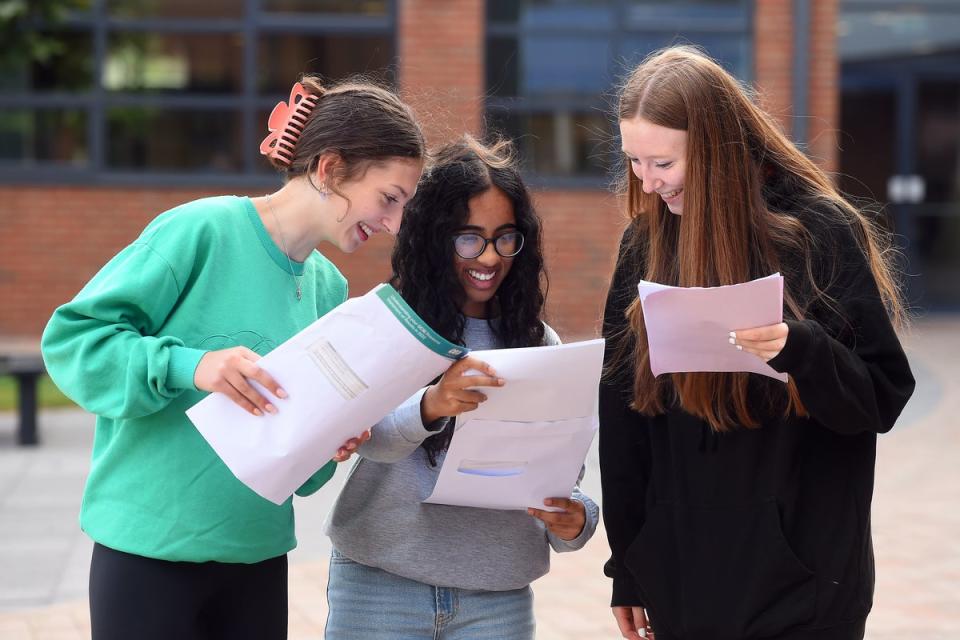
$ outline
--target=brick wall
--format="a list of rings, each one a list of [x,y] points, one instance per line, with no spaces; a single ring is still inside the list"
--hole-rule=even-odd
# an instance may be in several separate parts
[[[435,144],[456,136],[465,131],[477,134],[481,129],[483,103],[482,98],[485,92],[484,63],[485,12],[484,3],[476,0],[403,0],[399,5],[398,28],[399,75],[401,80],[403,97],[413,106],[424,125],[428,141]]]
[[[839,141],[838,137],[840,92],[839,75],[839,61],[837,37],[838,4],[837,0],[814,0],[812,4],[810,47],[810,74],[809,111],[811,119],[808,131],[809,153],[826,171],[835,171],[839,164]]]
[[[808,103],[800,110],[808,115],[807,128],[808,152],[828,171],[835,171],[838,161],[839,89],[839,69],[836,26],[838,15],[838,0],[810,0],[810,33]],[[793,20],[794,0],[763,0],[755,3],[755,81],[761,102],[767,110],[776,116],[787,133],[791,132],[794,109],[792,92],[793,38]]]
[[[135,237],[151,217],[179,203],[220,192],[215,190],[124,189],[0,185],[0,335],[38,336],[54,307],[70,298],[110,256]],[[406,0],[400,3],[399,26],[400,74],[404,96],[414,105],[433,145],[466,131],[480,132],[482,120],[483,70],[483,4],[472,0]],[[622,225],[622,215],[615,196],[603,191],[551,191],[538,191],[534,199],[545,222],[546,257],[551,283],[547,319],[567,339],[594,337]],[[812,152],[830,167],[836,162],[837,80],[834,27],[837,0],[813,0],[810,106],[814,119],[809,127]],[[756,80],[768,108],[781,117],[788,129],[791,112],[792,14],[791,0],[764,0],[755,4],[755,38]],[[350,279],[352,292],[358,295],[389,276],[389,238],[376,237],[361,251],[348,257],[331,248],[327,253]]]
[[[776,116],[786,131],[790,131],[793,112],[792,98],[793,30],[792,10],[793,0],[763,0],[755,3],[754,16],[755,47],[754,52],[755,67],[754,72],[755,83],[761,103],[767,111]]]

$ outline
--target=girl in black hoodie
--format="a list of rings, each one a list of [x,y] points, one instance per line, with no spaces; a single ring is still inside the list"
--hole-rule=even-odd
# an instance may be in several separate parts
[[[840,640],[861,639],[872,600],[874,568],[870,530],[876,435],[890,430],[914,389],[914,380],[894,328],[902,323],[903,312],[884,237],[876,226],[837,192],[824,173],[787,140],[770,116],[753,104],[746,89],[714,62],[690,47],[673,47],[649,56],[629,77],[620,94],[618,116],[627,168],[624,179],[628,222],[603,316],[608,358],[600,393],[600,448],[604,518],[612,554],[604,572],[613,579],[613,612],[625,638],[729,640],[737,639]],[[677,286],[710,287],[747,281],[776,272],[784,274],[784,323],[759,328],[731,327],[729,348],[747,350],[790,377],[788,384],[746,373],[676,373],[655,378],[650,369],[645,328],[636,288],[641,279]]]

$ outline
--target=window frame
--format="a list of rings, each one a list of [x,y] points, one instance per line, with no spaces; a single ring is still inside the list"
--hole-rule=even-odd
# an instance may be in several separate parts
[[[398,47],[397,0],[386,0],[387,10],[383,16],[347,15],[334,13],[271,12],[262,8],[262,0],[244,0],[243,15],[238,18],[132,18],[107,16],[106,0],[93,0],[90,10],[72,13],[57,29],[91,33],[93,40],[93,83],[90,89],[76,92],[23,90],[0,93],[0,109],[59,109],[85,111],[87,119],[86,139],[89,162],[83,167],[68,166],[50,161],[38,161],[27,164],[0,162],[0,184],[37,184],[205,187],[221,185],[232,187],[265,187],[277,184],[277,175],[264,171],[259,145],[266,132],[260,113],[270,111],[279,100],[286,100],[289,94],[257,94],[260,38],[273,34],[296,35],[385,35],[393,48],[390,57],[395,60]],[[242,168],[238,171],[179,171],[114,169],[107,166],[107,114],[114,107],[153,107],[161,109],[229,110],[239,114],[242,134]],[[114,32],[130,33],[187,34],[228,33],[242,35],[242,89],[233,93],[162,94],[110,91],[104,88],[102,80],[106,62],[108,38]],[[398,83],[399,68],[395,66],[390,71]]]
[[[745,69],[738,78],[746,83],[752,81],[754,73],[754,3],[750,0],[737,0],[741,13],[728,19],[699,17],[697,5],[686,7],[665,1],[657,4],[670,7],[672,12],[669,16],[658,15],[654,4],[644,13],[642,27],[630,27],[630,12],[638,10],[629,0],[606,0],[613,16],[612,27],[601,25],[580,25],[576,27],[544,25],[524,25],[521,18],[514,22],[498,22],[485,15],[485,45],[493,38],[514,38],[518,43],[517,56],[523,56],[519,41],[529,36],[573,37],[607,35],[613,53],[607,61],[607,72],[612,79],[621,77],[618,67],[628,58],[625,43],[629,37],[640,35],[679,37],[699,34],[739,36]],[[540,98],[528,96],[493,96],[485,84],[486,92],[483,107],[484,123],[488,122],[491,109],[507,115],[528,116],[539,113],[552,113],[558,111],[558,106],[570,112],[594,112],[609,113],[613,87],[601,94],[566,97],[560,101],[552,98]],[[547,188],[604,188],[610,186],[611,176],[538,174],[525,170],[524,177],[532,186]],[[619,151],[611,150],[608,157],[609,166],[619,165]],[[611,121],[610,137],[616,137]],[[485,52],[484,63],[488,60]]]

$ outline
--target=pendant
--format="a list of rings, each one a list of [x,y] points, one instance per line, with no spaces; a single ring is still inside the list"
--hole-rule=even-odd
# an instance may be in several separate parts
[[[301,288],[298,286],[296,290],[296,296],[298,301],[300,301],[302,299],[302,295]]]

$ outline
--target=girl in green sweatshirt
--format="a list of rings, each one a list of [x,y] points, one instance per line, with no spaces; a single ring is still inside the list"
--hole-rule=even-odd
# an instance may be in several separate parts
[[[273,112],[261,151],[285,177],[283,188],[262,197],[214,197],[187,203],[157,216],[131,245],[122,250],[68,303],[55,310],[41,341],[48,372],[66,394],[97,417],[92,464],[81,507],[81,527],[95,542],[89,585],[93,639],[285,638],[287,622],[286,553],[296,545],[291,499],[278,506],[255,494],[232,475],[183,413],[210,391],[224,393],[254,415],[277,412],[287,394],[255,361],[347,298],[347,282],[336,267],[315,249],[324,241],[352,253],[376,233],[397,233],[404,204],[415,192],[425,157],[423,135],[410,109],[391,92],[366,83],[350,81],[328,88],[307,76]],[[307,496],[331,478],[336,464],[331,460],[296,493]],[[346,442],[336,459],[346,459],[361,439]],[[268,391],[262,395],[249,381],[255,381]]]

